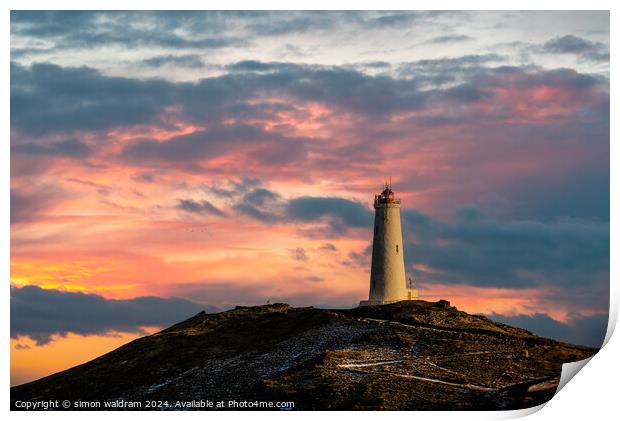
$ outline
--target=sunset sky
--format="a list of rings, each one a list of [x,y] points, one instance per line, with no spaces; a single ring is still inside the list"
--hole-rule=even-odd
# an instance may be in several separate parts
[[[479,313],[562,340],[598,345],[606,328],[609,299],[609,14],[605,12],[11,12],[11,335],[12,383],[18,384],[85,361],[137,337],[206,310],[281,301],[298,306],[349,307],[368,297],[373,198],[388,177],[402,202],[406,270],[418,286],[422,300],[446,299],[464,311]]]

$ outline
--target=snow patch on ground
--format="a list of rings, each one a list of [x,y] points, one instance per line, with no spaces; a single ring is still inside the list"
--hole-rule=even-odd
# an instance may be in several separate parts
[[[345,368],[349,368],[366,367],[374,366],[387,365],[399,363],[403,362],[405,360],[393,360],[389,361],[385,361],[366,363],[360,363],[342,364],[337,367]]]

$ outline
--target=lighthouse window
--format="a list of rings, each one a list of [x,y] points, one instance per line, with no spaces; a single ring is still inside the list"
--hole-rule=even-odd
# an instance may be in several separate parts
[[[399,252],[399,247],[400,246],[396,245],[396,251],[397,255]]]
[[[375,236],[377,234],[378,230],[378,226],[375,226],[375,231],[374,229],[375,232]]]

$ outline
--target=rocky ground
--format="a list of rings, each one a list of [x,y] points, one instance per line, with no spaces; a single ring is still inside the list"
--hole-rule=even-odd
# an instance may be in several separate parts
[[[52,400],[76,402],[97,402],[101,405],[122,402],[141,402],[140,409],[211,409],[203,402],[210,402],[216,410],[218,401],[226,402],[221,409],[237,409],[228,402],[293,402],[295,410],[341,410],[406,409],[410,410],[515,409],[537,405],[550,399],[558,386],[562,363],[588,358],[597,351],[591,348],[566,344],[536,336],[525,330],[494,322],[484,317],[461,312],[447,302],[404,301],[395,304],[340,310],[293,308],[285,304],[245,307],[215,314],[202,313],[156,334],[141,338],[87,363],[27,384],[11,388],[12,408],[19,409],[15,402]]]

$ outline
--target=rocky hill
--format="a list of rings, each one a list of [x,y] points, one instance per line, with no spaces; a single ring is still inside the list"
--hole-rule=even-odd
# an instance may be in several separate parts
[[[584,359],[595,353],[596,349],[566,344],[536,336],[525,330],[496,323],[482,316],[471,315],[458,310],[447,302],[404,301],[395,304],[340,310],[293,308],[285,304],[245,307],[214,314],[201,313],[158,333],[138,339],[87,363],[10,390],[13,409],[23,409],[23,403],[47,400],[70,401],[69,409],[76,409],[77,402],[86,402],[82,408],[112,409],[116,406],[144,409],[211,409],[266,408],[279,402],[293,402],[295,410],[341,410],[406,409],[410,410],[515,409],[537,405],[552,398],[559,381],[562,363]]]

